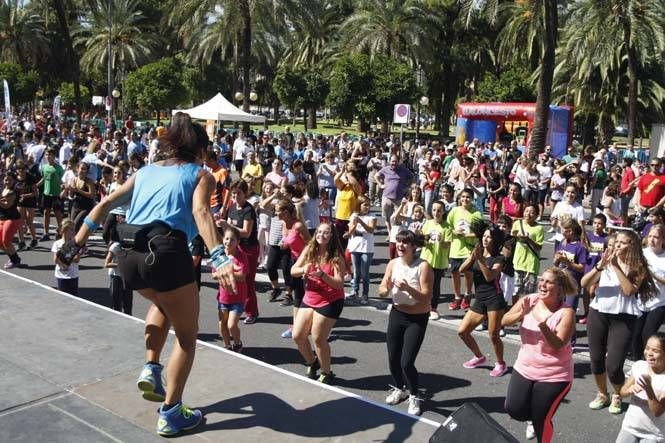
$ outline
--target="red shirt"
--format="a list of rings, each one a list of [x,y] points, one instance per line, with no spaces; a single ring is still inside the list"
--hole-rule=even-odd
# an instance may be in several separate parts
[[[640,178],[638,184],[638,188],[640,191],[640,206],[647,208],[650,208],[656,205],[662,198],[665,194],[665,176],[652,174],[654,173],[649,172]]]
[[[304,276],[306,288],[303,302],[308,306],[312,308],[319,308],[330,304],[345,297],[343,289],[337,289],[333,288],[321,279],[309,272]],[[332,263],[323,263],[320,267],[321,270],[332,277],[334,274],[334,269]]]
[[[635,179],[635,174],[631,166],[624,169],[621,182],[621,194],[627,197],[632,197],[635,191],[634,188],[629,190],[628,187],[631,182]]]
[[[219,303],[232,304],[245,303],[248,295],[248,281],[236,281],[236,292],[232,293],[227,291],[220,285],[217,299]],[[236,248],[235,254],[231,258],[234,270],[234,273],[239,272],[245,275],[249,275],[249,265],[247,255],[238,249]]]

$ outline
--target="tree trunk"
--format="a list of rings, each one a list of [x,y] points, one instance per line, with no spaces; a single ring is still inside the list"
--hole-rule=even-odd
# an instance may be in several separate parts
[[[71,71],[71,77],[73,81],[77,114],[77,122],[80,123],[81,119],[82,107],[80,85],[80,64],[73,47],[73,42],[69,28],[64,2],[61,0],[52,0],[52,3],[55,10],[65,43],[69,60],[69,64]]]
[[[316,108],[314,107],[310,107],[308,111],[308,127],[312,130],[317,129],[317,125]]]
[[[589,114],[584,119],[582,130],[581,138],[581,142],[583,146],[591,145],[595,145],[596,133],[595,128],[597,120],[598,120],[597,115]]]
[[[233,69],[233,91],[232,93],[233,97],[232,101],[235,101],[235,95],[240,89],[241,84],[240,79],[240,68],[241,64],[240,57],[240,46],[242,39],[242,34],[239,30],[236,34],[236,38],[234,44],[234,51],[233,58],[234,56]]]
[[[159,109],[155,112],[157,112],[157,119],[156,126],[160,126],[160,114],[161,114]]]
[[[557,0],[545,0],[545,22],[544,51],[541,63],[541,72],[538,84],[538,91],[534,122],[531,137],[529,152],[543,153],[547,138],[547,128],[555,62],[555,53],[557,38],[558,19]]]
[[[292,126],[294,126],[295,128],[297,115],[297,110],[295,106],[292,108]]]
[[[303,121],[304,131],[307,132],[308,130],[308,111],[307,107],[303,107],[303,117],[302,115]]]
[[[279,124],[279,103],[280,102],[276,101],[275,102],[273,105],[273,111],[275,122],[275,124]]]
[[[446,76],[444,77],[446,80],[444,85],[441,109],[441,124],[440,135],[448,139],[450,136],[450,121],[451,115],[454,111],[454,107],[459,91],[460,83],[458,79],[457,74],[453,74],[451,70],[446,69]]]
[[[630,146],[634,145],[634,140],[636,135],[637,119],[637,111],[638,99],[637,95],[638,81],[637,77],[638,63],[638,57],[634,46],[631,39],[631,27],[630,20],[624,16],[623,23],[624,42],[627,49],[627,53],[629,77],[627,122],[628,126],[627,145]]]
[[[250,98],[249,98],[251,90],[250,85],[250,68],[251,46],[251,38],[252,34],[251,25],[251,17],[249,1],[247,0],[240,0],[240,9],[243,22],[243,37],[242,41],[243,47],[242,61],[243,79],[243,111],[248,112],[250,111]],[[245,123],[243,126],[247,133],[249,130],[249,123]]]

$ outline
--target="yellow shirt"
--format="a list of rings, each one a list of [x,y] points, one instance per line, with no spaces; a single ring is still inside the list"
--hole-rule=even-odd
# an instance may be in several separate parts
[[[254,164],[247,163],[243,170],[242,177],[243,179],[247,177],[257,178],[259,179],[254,181],[254,185],[253,192],[257,194],[257,195],[261,195],[262,187],[262,182],[263,172],[262,165],[258,162]]]
[[[346,220],[350,220],[351,214],[355,211],[357,203],[357,197],[351,185],[347,184],[343,190],[339,190],[337,196],[338,196],[336,216],[337,219]]]

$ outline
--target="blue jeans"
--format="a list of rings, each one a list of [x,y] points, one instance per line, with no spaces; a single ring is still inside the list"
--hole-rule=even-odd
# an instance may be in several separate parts
[[[351,255],[352,259],[353,271],[352,289],[354,293],[358,294],[360,289],[360,282],[362,277],[363,288],[362,297],[366,299],[368,297],[370,282],[370,268],[372,261],[373,253],[368,253],[352,252]]]

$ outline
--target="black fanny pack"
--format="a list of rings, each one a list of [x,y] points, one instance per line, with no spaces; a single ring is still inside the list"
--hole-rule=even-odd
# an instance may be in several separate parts
[[[167,235],[172,232],[172,228],[167,224],[161,221],[155,221],[155,222],[140,225],[136,224],[120,223],[116,227],[121,247],[127,249],[133,249],[139,251],[148,251],[148,243],[151,238],[158,235]]]

